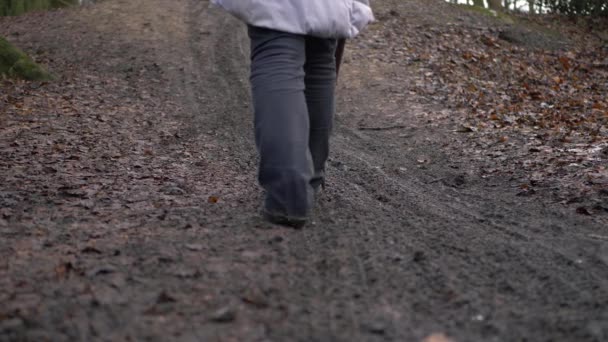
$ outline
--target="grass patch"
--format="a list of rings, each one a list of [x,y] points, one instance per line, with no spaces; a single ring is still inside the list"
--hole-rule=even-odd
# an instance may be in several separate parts
[[[37,64],[25,53],[11,44],[4,38],[0,37],[0,75],[7,76],[13,78],[19,78],[27,80],[38,81],[51,80],[52,76],[43,68]]]

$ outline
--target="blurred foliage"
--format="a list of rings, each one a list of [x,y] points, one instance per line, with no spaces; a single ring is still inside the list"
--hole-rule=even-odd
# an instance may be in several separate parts
[[[40,10],[44,10],[69,6],[78,4],[80,0],[0,0],[0,16],[10,16],[19,15],[29,11]]]
[[[458,4],[463,4],[475,6],[479,8],[487,8],[496,11],[502,11],[505,9],[520,11],[525,11],[531,13],[556,13],[570,15],[586,15],[608,17],[608,0],[445,0],[451,3]]]
[[[591,15],[608,17],[608,0],[542,0],[542,4],[547,8],[554,12],[571,15]]]

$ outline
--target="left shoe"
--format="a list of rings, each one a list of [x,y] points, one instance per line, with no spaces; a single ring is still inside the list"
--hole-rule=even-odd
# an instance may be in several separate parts
[[[272,213],[264,209],[263,213],[264,219],[271,223],[288,227],[296,229],[300,229],[304,227],[308,221],[308,217],[294,217],[276,213]]]

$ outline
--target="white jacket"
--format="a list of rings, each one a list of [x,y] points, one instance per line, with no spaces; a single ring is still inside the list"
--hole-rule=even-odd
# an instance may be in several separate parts
[[[250,25],[297,34],[310,35],[325,38],[351,38],[355,36],[368,24],[374,20],[372,11],[367,0],[210,0],[214,4],[218,5]]]

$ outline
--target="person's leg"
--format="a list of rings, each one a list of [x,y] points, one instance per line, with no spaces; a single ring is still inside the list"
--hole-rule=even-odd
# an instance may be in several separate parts
[[[305,96],[304,71],[306,38],[302,36],[262,28],[250,27],[249,32],[251,40],[251,80],[255,119],[255,137],[260,157],[259,182],[266,191],[265,209],[267,213],[286,216],[293,219],[305,218],[309,213],[312,203],[312,190],[310,183],[313,173],[313,165],[308,145],[310,124]]]
[[[333,125],[335,106],[334,96],[336,79],[336,69],[335,58],[336,40],[307,37],[306,42],[305,84],[306,88],[305,92],[310,121],[310,135],[309,146],[314,164],[314,175],[310,182],[313,188],[317,189],[324,184],[325,166],[329,152],[329,139]]]

